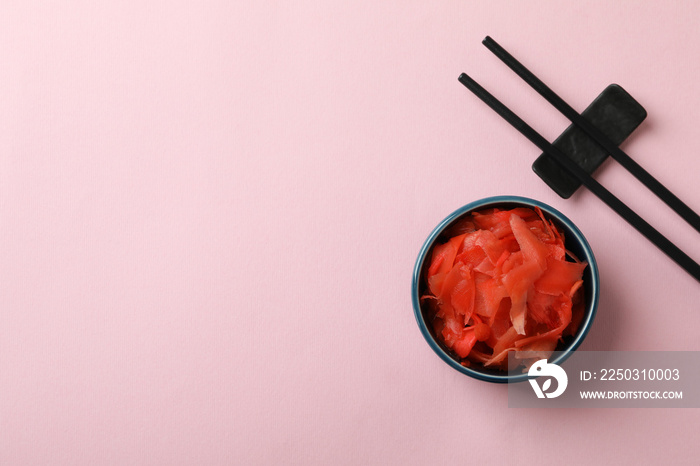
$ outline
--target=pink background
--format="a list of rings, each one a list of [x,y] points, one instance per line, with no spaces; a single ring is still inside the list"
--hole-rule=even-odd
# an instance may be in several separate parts
[[[354,464],[527,463],[596,462],[622,464],[695,461],[700,454],[698,410],[517,410],[507,408],[507,388],[469,379],[441,362],[420,336],[410,304],[410,278],[417,252],[434,225],[466,202],[490,195],[513,194],[537,198],[561,210],[583,230],[597,255],[603,286],[598,318],[582,348],[592,350],[700,350],[700,286],[591,194],[583,191],[565,202],[529,170],[538,151],[456,82],[460,71],[468,72],[552,140],[568,123],[479,44],[485,35],[493,36],[580,111],[609,83],[618,82],[649,110],[649,118],[623,148],[696,210],[700,210],[700,91],[700,4],[696,2],[528,1],[147,2],[3,1],[0,6],[0,465]],[[597,177],[698,261],[699,236],[619,166],[611,162]]]

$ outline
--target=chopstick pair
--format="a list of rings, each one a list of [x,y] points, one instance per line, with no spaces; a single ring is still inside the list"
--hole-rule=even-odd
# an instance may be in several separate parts
[[[480,85],[466,74],[462,73],[459,78],[460,82],[522,134],[576,178],[593,193],[647,238],[698,281],[700,282],[700,265],[681,250],[598,182],[589,174],[537,132]],[[616,160],[700,233],[700,216],[691,209],[625,153],[596,127],[591,124],[497,43],[488,36],[484,39],[483,44],[574,124],[605,150]]]

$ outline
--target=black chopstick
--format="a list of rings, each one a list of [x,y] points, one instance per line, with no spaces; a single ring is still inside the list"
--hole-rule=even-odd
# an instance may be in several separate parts
[[[692,259],[604,187],[574,162],[566,156],[492,95],[466,74],[462,73],[459,78],[460,82],[509,123],[516,129],[573,175],[585,186],[599,198],[628,222],[698,281],[700,282],[700,265]]]
[[[481,42],[485,46],[543,97],[605,150],[617,161],[634,176],[692,226],[696,231],[700,232],[700,216],[689,207],[608,138],[596,127],[584,118],[530,71],[495,41],[488,36]]]

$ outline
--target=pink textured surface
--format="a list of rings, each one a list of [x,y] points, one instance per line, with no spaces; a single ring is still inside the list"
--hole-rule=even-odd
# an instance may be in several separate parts
[[[588,192],[562,201],[531,172],[530,165],[539,152],[457,83],[459,72],[469,72],[551,139],[568,123],[479,44],[486,34],[495,38],[581,111],[611,81],[622,85],[647,108],[650,117],[623,148],[696,210],[700,210],[699,169],[700,4],[693,2],[457,2],[394,1],[292,2],[32,2],[11,0],[0,4],[0,465],[355,464],[526,463],[559,464],[563,461],[627,464],[695,461],[700,454],[698,410],[647,410],[545,411],[508,409],[506,388],[471,380],[443,364],[422,339],[410,308],[410,277],[416,254],[431,229],[450,212],[471,200],[495,194],[525,195],[551,204],[575,221],[593,246],[601,269],[602,294],[598,317],[583,348],[599,350],[699,350],[700,286]],[[699,261],[698,235],[616,164],[607,164],[597,177]]]

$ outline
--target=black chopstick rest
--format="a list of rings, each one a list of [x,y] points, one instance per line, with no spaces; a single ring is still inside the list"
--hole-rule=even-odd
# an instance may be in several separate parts
[[[619,85],[611,84],[582,112],[582,116],[590,123],[596,127],[616,145],[620,145],[642,122],[647,116],[646,110],[628,93]],[[551,144],[559,150],[590,175],[603,163],[608,156],[608,152],[593,141],[583,130],[572,124]],[[551,156],[544,153],[535,160],[532,166],[533,171],[562,198],[568,199],[581,185],[580,181],[557,163]]]

